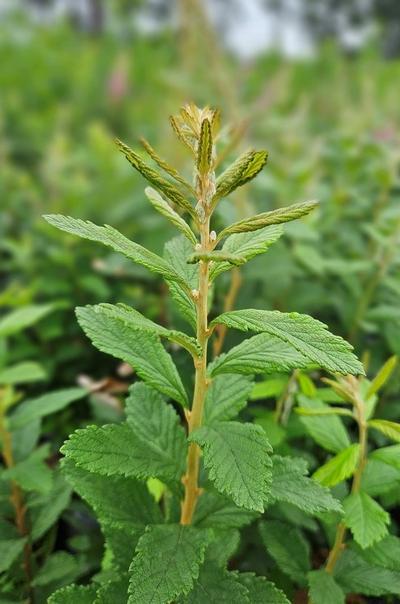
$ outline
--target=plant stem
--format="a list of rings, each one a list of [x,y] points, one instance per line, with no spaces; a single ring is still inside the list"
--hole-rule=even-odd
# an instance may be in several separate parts
[[[209,262],[199,261],[199,289],[196,301],[197,315],[197,338],[201,351],[201,355],[195,359],[195,382],[192,408],[188,416],[188,431],[189,435],[202,424],[203,409],[207,388],[207,348],[209,336],[208,325],[208,301],[209,279]],[[180,523],[184,525],[191,524],[200,490],[198,486],[198,480],[200,460],[200,449],[196,443],[190,443],[188,452],[186,473],[183,479],[185,494],[182,506]],[[210,248],[209,225],[209,217],[200,225],[201,243],[201,252],[207,252]]]

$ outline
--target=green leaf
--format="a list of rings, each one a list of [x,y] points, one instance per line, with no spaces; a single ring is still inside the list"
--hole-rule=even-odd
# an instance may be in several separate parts
[[[341,338],[330,333],[324,324],[308,316],[295,313],[281,313],[277,311],[266,311],[250,309],[224,313],[212,321],[210,325],[223,324],[229,327],[245,331],[251,330],[260,333],[264,332],[273,335],[290,344],[313,363],[331,372],[347,374],[365,374],[362,365],[351,351],[351,345]]]
[[[309,514],[318,514],[322,512],[342,512],[342,507],[339,501],[333,497],[330,491],[322,486],[314,480],[306,476],[306,469],[305,465],[302,461],[289,457],[282,457],[275,455],[272,458],[273,463],[272,470],[272,482],[271,491],[268,499],[272,502],[286,502],[291,504]]]
[[[16,430],[36,420],[61,410],[70,404],[82,398],[87,395],[87,391],[82,388],[68,388],[48,393],[37,398],[27,400],[20,404],[9,417],[9,425],[12,430]]]
[[[257,151],[251,150],[244,153],[218,177],[217,182],[216,192],[213,199],[213,206],[221,198],[227,196],[240,186],[245,184],[256,176],[260,172],[267,162],[268,154],[266,151]]]
[[[137,440],[136,449],[142,448],[143,454],[147,459],[148,467],[156,469],[158,473],[162,470],[162,476],[166,478],[171,477],[178,480],[184,474],[187,454],[187,446],[186,435],[179,418],[172,406],[166,403],[165,399],[156,391],[142,383],[136,383],[130,387],[129,395],[126,401],[126,410],[127,420]]]
[[[232,501],[217,493],[206,491],[202,495],[198,500],[195,510],[193,523],[202,528],[217,528],[221,529],[230,528],[240,528],[249,524],[257,517],[257,514],[248,511],[235,505]]]
[[[37,322],[54,309],[52,305],[30,305],[20,308],[16,308],[0,319],[0,337],[6,337],[21,331],[31,326]]]
[[[298,219],[299,218],[308,214],[318,206],[318,202],[314,201],[310,201],[304,203],[294,204],[290,206],[276,209],[272,211],[266,212],[244,219],[232,224],[221,231],[216,241],[219,241],[230,234],[255,231],[267,226],[279,224]]]
[[[44,218],[50,224],[61,230],[95,242],[101,243],[124,255],[138,264],[142,265],[152,272],[162,275],[166,279],[179,282],[184,287],[186,285],[182,279],[164,259],[140,245],[128,239],[118,231],[107,225],[103,226],[99,226],[92,223],[92,222],[61,215],[45,215]]]
[[[210,122],[208,119],[204,119],[201,124],[199,143],[197,153],[197,160],[196,162],[198,171],[201,176],[207,175],[210,170],[212,161],[212,154],[213,144],[211,128]]]
[[[31,535],[33,540],[40,539],[56,521],[59,516],[70,503],[71,493],[71,487],[66,483],[64,477],[55,471],[52,490],[46,494],[37,494],[30,498],[29,503],[29,509],[32,526]]]
[[[161,196],[158,192],[150,187],[146,187],[145,193],[152,206],[162,215],[166,218],[183,233],[186,238],[195,246],[197,242],[196,236],[193,232],[190,227],[186,222]]]
[[[35,587],[48,585],[56,581],[59,582],[68,579],[72,580],[79,575],[79,564],[77,559],[73,555],[63,551],[59,551],[52,554],[47,558],[43,565],[37,573],[32,582]]]
[[[360,445],[357,443],[351,445],[332,458],[325,464],[319,467],[312,477],[325,486],[333,486],[352,476],[358,464],[360,452]]]
[[[387,535],[387,526],[390,521],[389,514],[375,501],[365,492],[361,491],[356,493],[351,494],[344,499],[343,504],[345,512],[344,520],[346,525],[351,531],[356,542],[363,548],[367,548]]]
[[[381,390],[388,380],[393,372],[397,364],[398,360],[397,356],[393,356],[388,359],[380,369],[371,383],[368,389],[366,396],[367,399],[372,397],[375,394]]]
[[[259,526],[262,539],[265,547],[280,569],[284,573],[300,585],[305,585],[307,572],[310,570],[309,555],[309,547],[307,542],[299,530],[287,524],[277,521],[262,521]]]
[[[228,373],[237,373],[245,375],[251,375],[263,373],[288,372],[296,368],[309,368],[311,364],[308,358],[304,356],[300,353],[291,345],[270,334],[262,333],[245,340],[225,353],[216,358],[209,367],[212,376]]]
[[[94,510],[101,524],[105,523],[109,526],[121,527],[126,531],[133,527],[139,526],[143,528],[149,524],[161,523],[161,512],[159,507],[151,496],[145,484],[132,477],[106,476],[95,474],[75,465],[72,459],[64,459],[62,465],[63,472],[74,489]]]
[[[178,236],[166,243],[164,250],[164,256],[165,260],[188,286],[190,290],[198,289],[198,266],[190,265],[186,261],[187,257],[192,253],[193,248],[184,236]],[[183,316],[196,331],[196,306],[187,289],[188,288],[181,285],[183,284],[167,279],[167,281],[171,295]]]
[[[98,305],[84,307],[92,309],[96,313],[102,315],[103,313],[112,318],[120,319],[125,325],[134,329],[141,330],[165,338],[170,341],[175,343],[184,348],[194,355],[199,355],[201,351],[196,339],[182,332],[165,328],[149,319],[133,308],[121,303],[117,305],[103,303]]]
[[[332,576],[324,570],[316,570],[308,573],[309,592],[310,604],[335,604],[345,604],[345,594]]]
[[[400,573],[378,566],[371,565],[367,562],[357,553],[347,548],[340,557],[335,567],[334,576],[336,580],[346,592],[375,596],[388,595],[393,594],[400,595]]]
[[[187,259],[188,264],[195,264],[201,261],[213,263],[228,263],[234,266],[240,266],[246,262],[246,258],[238,255],[225,252],[222,250],[217,250],[209,252],[193,252]]]
[[[388,438],[396,442],[400,442],[400,424],[392,421],[380,419],[374,419],[367,422],[368,426],[377,430],[384,434]]]
[[[224,493],[231,497],[238,506],[251,510],[264,512],[264,503],[270,490],[271,470],[271,460],[269,456],[271,449],[265,433],[260,426],[235,422],[216,422],[211,426],[204,426],[196,430],[190,435],[189,440],[198,444],[203,449],[204,463],[209,473],[209,477],[219,492]]]
[[[166,604],[187,593],[192,589],[194,582],[199,577],[199,570],[204,558],[204,553],[210,537],[208,530],[179,525],[153,525],[149,527],[139,541],[136,549],[136,553],[130,568],[129,604]]]
[[[50,596],[47,601],[48,604],[94,604],[96,597],[96,586],[94,585],[85,586],[69,585],[58,590],[51,595]]]
[[[126,573],[122,574],[118,573],[118,579],[114,581],[110,581],[101,585],[97,592],[96,599],[94,604],[126,604],[128,597],[128,590],[129,580]]]
[[[339,415],[343,416],[354,417],[352,412],[347,409],[344,409],[340,407],[329,407],[317,409],[312,409],[304,407],[296,407],[295,411],[299,415],[304,416],[319,417],[323,417],[335,415]]]
[[[215,377],[208,388],[205,402],[203,418],[203,424],[210,425],[216,421],[229,420],[235,417],[246,405],[253,387],[253,381],[247,377],[228,374]]]
[[[373,451],[372,452],[369,457],[372,459],[377,460],[392,466],[400,470],[400,444],[394,445],[380,448]]]
[[[373,496],[378,496],[397,491],[400,485],[400,469],[399,469],[392,465],[370,456],[363,471],[361,482],[362,489],[370,495]]]
[[[245,604],[251,604],[247,596],[248,592],[247,588],[238,581],[235,573],[229,572],[208,561],[201,567],[199,576],[192,591],[186,596],[179,598],[178,604],[198,604],[202,602],[214,603]]]
[[[254,233],[246,233],[234,234],[228,237],[222,247],[221,252],[226,253],[233,254],[243,258],[248,261],[258,255],[266,252],[272,244],[278,240],[283,233],[283,228],[278,225],[266,227]],[[231,264],[227,262],[220,262],[210,267],[210,281],[213,281],[219,274],[232,268]]]
[[[77,307],[76,312],[78,321],[85,333],[96,347],[100,350],[124,361],[131,365],[142,379],[161,392],[169,396],[184,406],[188,405],[187,396],[177,370],[171,357],[160,343],[158,336],[142,330],[137,330],[125,324],[121,319],[110,316],[107,312],[101,311],[92,307]]]
[[[213,539],[207,549],[207,560],[221,568],[226,568],[229,561],[238,549],[240,542],[240,532],[236,529],[217,529],[213,528]]]
[[[13,385],[15,384],[32,382],[46,379],[46,373],[43,367],[38,363],[30,361],[26,361],[7,367],[0,371],[0,384],[7,385]]]
[[[357,548],[356,550],[359,555],[369,564],[393,570],[394,571],[400,571],[400,538],[389,534],[378,542],[374,543],[373,546],[365,549]]]
[[[31,454],[28,458],[5,470],[0,475],[1,480],[10,480],[15,481],[24,491],[35,491],[43,493],[49,493],[52,487],[52,473],[49,467],[46,465],[45,460],[49,455],[49,444],[39,448]]]
[[[156,171],[146,164],[140,156],[121,141],[117,139],[116,143],[120,150],[135,169],[152,185],[166,196],[169,200],[177,205],[185,211],[194,216],[194,210],[190,203],[189,203],[176,186],[162,176]]]
[[[305,416],[301,416],[300,420],[312,438],[322,447],[330,452],[337,453],[350,446],[350,440],[346,429],[341,419],[336,416],[317,417]],[[301,394],[298,397],[298,401],[304,408],[312,410],[324,410],[330,408],[318,399],[312,399]]]
[[[153,160],[162,169],[173,178],[180,184],[187,189],[190,194],[194,196],[196,195],[195,191],[191,185],[181,176],[177,170],[168,164],[165,160],[160,157],[147,140],[141,137],[140,141],[146,151]]]
[[[25,538],[20,538],[16,539],[0,539],[0,572],[6,572],[10,567],[17,559],[23,551],[26,540]]]
[[[291,604],[282,590],[278,589],[272,582],[266,580],[265,577],[259,576],[249,572],[244,573],[239,573],[236,575],[239,582],[247,588],[249,601],[253,604]]]

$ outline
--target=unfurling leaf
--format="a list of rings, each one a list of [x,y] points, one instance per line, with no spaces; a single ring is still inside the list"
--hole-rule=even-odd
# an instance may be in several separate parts
[[[313,201],[296,204],[286,207],[277,209],[269,212],[265,212],[237,222],[223,229],[216,240],[219,241],[231,234],[236,233],[250,232],[258,230],[267,226],[279,224],[298,219],[299,218],[308,214],[318,206],[318,202]]]
[[[213,144],[211,128],[210,122],[208,119],[204,119],[201,124],[201,128],[199,141],[197,153],[197,168],[200,176],[204,176],[210,171],[212,160],[212,152]]]
[[[225,197],[231,193],[237,188],[245,184],[256,176],[260,172],[267,162],[268,154],[266,151],[257,151],[251,150],[243,154],[218,177],[216,192],[213,199],[213,206],[220,198]]]
[[[192,186],[181,176],[177,170],[168,164],[165,160],[160,157],[147,140],[141,137],[140,141],[146,151],[156,164],[173,178],[180,184],[188,190],[191,195],[195,196],[195,192]]]
[[[223,262],[228,263],[235,266],[240,266],[246,262],[246,257],[226,252],[222,250],[217,250],[210,252],[195,252],[188,257],[187,262],[190,264],[195,264],[200,261],[220,263]]]

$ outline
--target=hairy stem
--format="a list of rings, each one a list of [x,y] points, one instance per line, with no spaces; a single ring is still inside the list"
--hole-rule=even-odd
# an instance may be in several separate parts
[[[208,327],[208,300],[209,278],[209,262],[199,261],[199,289],[196,301],[197,315],[197,339],[201,349],[201,355],[195,359],[195,382],[192,408],[188,416],[188,431],[189,435],[202,424],[203,409],[207,388],[207,348],[209,336]],[[188,451],[186,473],[183,479],[185,494],[181,511],[181,524],[191,524],[200,490],[198,486],[198,480],[200,460],[200,449],[196,443],[190,443]],[[210,249],[209,226],[209,219],[200,225],[201,241],[201,252],[206,252]]]

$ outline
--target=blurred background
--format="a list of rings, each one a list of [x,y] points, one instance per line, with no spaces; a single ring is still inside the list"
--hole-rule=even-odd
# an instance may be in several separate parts
[[[327,323],[331,330],[350,339],[374,371],[391,354],[400,352],[400,194],[399,167],[400,3],[396,0],[140,0],[0,0],[0,313],[32,303],[52,303],[53,312],[26,333],[16,335],[7,345],[9,363],[33,357],[46,366],[48,384],[28,387],[34,390],[83,382],[109,394],[118,390],[125,369],[93,348],[77,326],[73,312],[74,306],[103,301],[125,301],[159,321],[175,320],[167,303],[167,293],[158,279],[100,247],[56,231],[42,220],[41,214],[57,212],[110,224],[159,253],[173,232],[161,216],[155,215],[143,196],[144,181],[117,152],[113,140],[116,135],[136,149],[138,137],[144,135],[169,162],[190,175],[189,158],[171,133],[167,117],[188,100],[222,108],[226,164],[249,145],[269,149],[269,164],[256,181],[221,206],[216,227],[252,213],[310,199],[319,199],[320,208],[314,215],[288,227],[286,238],[244,268],[244,285],[238,289],[235,305],[307,312]],[[221,307],[231,284],[227,275],[216,295],[216,308]],[[71,431],[68,412],[59,419],[60,439]],[[113,412],[106,406],[94,411],[106,416]]]

